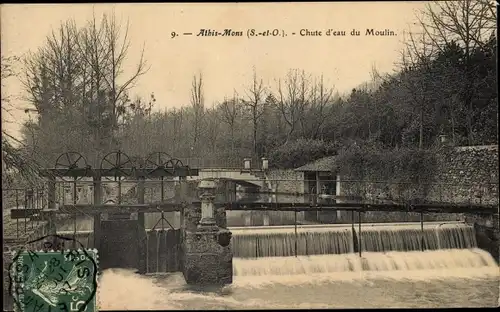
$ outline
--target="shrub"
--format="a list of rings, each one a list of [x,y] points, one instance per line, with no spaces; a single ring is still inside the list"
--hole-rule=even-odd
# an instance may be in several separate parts
[[[375,184],[371,183],[366,184],[354,182],[353,187],[367,187],[369,184],[377,189],[396,194],[406,194],[411,197],[417,197],[421,198],[425,197],[429,188],[430,184],[434,182],[434,174],[437,164],[436,151],[432,150],[421,150],[408,148],[386,149],[371,145],[363,146],[354,145],[340,150],[337,160],[337,169],[340,174],[350,180],[354,180],[372,182],[384,182]],[[358,193],[359,190],[352,190]]]
[[[328,156],[335,155],[337,151],[338,146],[333,143],[321,140],[303,139],[299,139],[287,143],[273,150],[269,155],[269,164],[274,168],[296,168],[306,164],[317,159]]]

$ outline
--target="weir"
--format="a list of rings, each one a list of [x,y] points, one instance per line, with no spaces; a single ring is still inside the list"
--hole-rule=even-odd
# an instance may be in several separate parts
[[[498,270],[498,265],[489,253],[480,249],[475,248],[471,249],[460,249],[425,251],[376,253],[367,251],[362,258],[355,254],[329,255],[299,256],[295,257],[274,257],[249,259],[237,258],[233,260],[235,276],[263,276],[315,274],[339,273],[352,272],[395,271],[433,270],[444,269],[458,269],[485,268]]]
[[[198,176],[198,170],[183,165],[180,160],[172,158],[166,153],[151,153],[146,160],[146,165],[137,164],[123,152],[119,151],[104,155],[99,169],[94,169],[87,165],[85,158],[77,152],[64,153],[57,158],[55,168],[42,170],[42,174],[47,178],[47,205],[41,209],[12,209],[11,216],[18,218],[37,216],[42,220],[42,224],[27,237],[28,244],[27,248],[36,250],[42,248],[45,241],[36,239],[48,236],[45,240],[50,240],[53,246],[63,246],[57,244],[58,237],[53,234],[62,234],[57,226],[59,217],[73,221],[73,230],[67,237],[77,240],[85,246],[99,249],[100,269],[120,268],[137,270],[141,274],[165,272],[182,272],[188,284],[227,284],[232,282],[232,256],[230,248],[231,233],[225,228],[225,222],[219,222],[221,218],[213,206],[214,198],[215,182],[202,180],[197,188],[186,181],[186,176]],[[77,216],[89,216],[92,231],[85,233],[78,233]],[[160,212],[160,217],[151,229],[146,229],[145,212]],[[180,214],[180,228],[174,228],[164,214],[177,212]],[[151,199],[147,200],[147,193],[155,193],[159,183],[159,200]],[[173,185],[170,190],[174,195],[167,199],[165,184]],[[75,247],[77,242],[73,241],[73,246],[65,246],[60,248]],[[145,186],[149,184],[153,184],[152,189]],[[85,190],[87,196],[81,196]]]
[[[423,225],[418,223],[396,224],[363,224],[360,228],[347,225],[322,226],[303,226],[298,228],[286,226],[274,227],[232,228],[233,238],[233,273],[235,277],[248,276],[265,276],[269,278],[275,276],[315,275],[322,276],[345,274],[351,273],[368,274],[379,272],[399,274],[410,271],[435,272],[427,274],[443,274],[443,272],[462,272],[473,269],[482,270],[490,274],[498,274],[498,264],[489,252],[478,248],[474,227],[463,223],[451,222],[447,223],[432,222]],[[362,236],[361,241],[356,236]],[[299,246],[296,250],[294,246]]]
[[[11,212],[25,218],[28,210],[47,222],[32,238],[36,238],[59,231],[56,216],[68,214],[74,218],[73,231],[63,234],[77,239],[86,246],[99,249],[101,268],[134,268],[140,273],[182,272],[187,284],[231,284],[235,275],[297,274],[438,268],[491,267],[495,262],[491,255],[479,248],[494,240],[477,235],[477,227],[460,222],[424,222],[423,211],[439,212],[441,208],[457,214],[472,209],[472,205],[444,203],[424,204],[355,202],[337,203],[334,199],[327,202],[233,202],[227,185],[214,180],[201,180],[197,186],[187,181],[187,177],[197,176],[197,169],[191,169],[173,158],[161,159],[161,152],[154,167],[124,167],[128,160],[123,161],[124,153],[116,152],[113,161],[107,161],[114,166],[94,170],[85,164],[68,164],[66,168],[46,169],[48,184],[47,209],[39,210],[27,209]],[[276,226],[228,228],[226,210],[261,210],[264,224],[270,224],[270,211],[277,214],[286,212],[293,217],[294,226]],[[378,224],[361,223],[367,211],[408,212],[420,213],[420,223]],[[299,225],[298,214],[302,212],[323,211],[333,215],[342,210],[351,215],[352,224],[322,225]],[[77,177],[90,177],[92,181],[81,181],[92,185],[91,201],[83,204],[77,202]],[[88,233],[80,233],[76,223],[77,214],[89,216],[93,225]],[[146,200],[149,181],[161,185],[160,200]],[[66,201],[56,202],[56,183],[62,184],[64,199],[68,183],[74,194]],[[159,212],[160,217],[151,229],[146,226],[145,213]],[[115,200],[104,201],[103,193],[111,191],[105,185],[118,184]],[[164,188],[167,182],[176,185],[170,190],[174,197],[166,198]],[[491,206],[475,205],[481,213],[491,214]],[[165,216],[179,214],[179,220],[171,223]],[[56,177],[71,177],[69,181],[56,181]],[[114,177],[115,181],[103,182],[102,177]],[[494,223],[485,221],[485,227],[494,227]],[[121,189],[126,184],[133,185],[128,189]],[[124,176],[129,176],[129,180],[120,180]],[[221,197],[218,191],[226,191]]]
[[[448,249],[464,249],[477,247],[476,236],[473,226],[462,223],[442,223],[434,222],[424,224],[423,229],[420,224],[363,224],[360,229],[349,225],[321,226],[300,226],[295,232],[295,227],[284,226],[280,227],[265,227],[231,228],[233,236],[232,248],[234,256],[241,258],[298,256],[353,253],[399,251],[418,251]]]

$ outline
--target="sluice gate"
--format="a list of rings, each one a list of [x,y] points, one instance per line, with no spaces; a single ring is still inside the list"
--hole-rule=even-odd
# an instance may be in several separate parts
[[[86,246],[99,249],[102,268],[134,268],[141,274],[182,271],[187,282],[194,284],[212,283],[227,284],[232,282],[233,270],[233,256],[239,261],[243,258],[252,258],[354,254],[359,257],[372,252],[409,251],[426,252],[452,248],[483,248],[470,226],[461,223],[437,225],[423,221],[424,212],[435,212],[466,213],[472,210],[483,215],[495,215],[495,207],[489,204],[468,203],[464,204],[412,202],[404,203],[383,203],[364,200],[349,201],[339,196],[325,200],[278,202],[247,202],[235,199],[233,187],[227,187],[227,181],[210,179],[198,181],[188,181],[187,177],[197,176],[198,171],[163,153],[152,153],[144,164],[137,164],[121,151],[105,155],[98,170],[88,166],[84,157],[77,153],[66,153],[59,158],[54,169],[43,170],[47,179],[46,204],[42,209],[25,208],[12,210],[11,215],[26,219],[39,220],[42,224],[27,240],[58,233],[57,219],[65,215],[66,220],[75,219],[74,230],[62,234],[74,238]],[[288,211],[293,213],[295,226],[287,228],[241,229],[227,227],[226,210]],[[300,211],[344,212],[351,217],[352,224],[326,228],[298,226],[297,214]],[[397,211],[420,214],[420,223],[404,226],[377,226],[370,227],[363,223],[364,214],[370,211]],[[76,227],[76,218],[79,214],[93,218],[93,231],[80,234]],[[161,214],[152,230],[146,228],[145,216],[147,212],[156,212]],[[178,211],[180,215],[179,228],[175,228],[165,217],[164,213]],[[269,191],[262,191],[269,198]]]
[[[32,231],[24,231],[25,237],[18,238],[28,249],[40,249],[48,243],[55,249],[65,249],[83,246],[98,249],[101,269],[114,268],[136,269],[140,274],[182,271],[189,284],[211,283],[232,283],[232,256],[229,245],[230,232],[218,226],[213,216],[213,184],[187,183],[186,176],[198,176],[198,169],[193,169],[165,153],[152,153],[143,162],[129,157],[121,151],[105,154],[98,169],[91,168],[81,154],[74,152],[66,153],[57,158],[55,168],[42,170],[47,185],[46,204],[41,207],[18,207],[10,210],[12,219],[34,220],[35,215],[40,221],[36,228],[32,223]],[[58,238],[62,234],[56,230],[60,219],[74,220],[73,230],[63,236],[73,240],[73,246],[67,246],[67,240]],[[91,217],[93,225],[90,233],[80,233],[77,229],[77,215]],[[153,228],[145,229],[145,212],[156,212],[161,214]],[[163,213],[171,211],[180,211],[180,228],[174,228]],[[201,205],[192,205],[193,198],[202,201]],[[219,265],[221,260],[229,265]]]
[[[145,240],[140,243],[145,245],[146,252],[143,256],[145,261],[145,273],[150,274],[157,273],[178,272],[180,269],[181,253],[180,237],[181,229],[163,229],[146,230],[146,235]],[[93,231],[77,231],[75,238],[87,248],[94,248],[94,236]],[[135,260],[132,256],[133,261],[129,260],[122,263],[111,263],[105,266],[111,268],[128,268],[123,263],[131,263],[130,268],[137,268],[139,265],[139,259]],[[57,231],[58,235],[71,238],[76,234],[71,231]],[[129,245],[135,248],[138,246],[129,242]],[[101,268],[105,269],[102,264]]]

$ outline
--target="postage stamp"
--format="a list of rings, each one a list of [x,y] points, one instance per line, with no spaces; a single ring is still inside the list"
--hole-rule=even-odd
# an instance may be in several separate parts
[[[20,252],[15,256],[10,270],[11,280],[11,292],[15,300],[14,310],[19,312],[64,311],[92,312],[97,311],[96,307],[97,275],[98,271],[97,250],[75,249],[73,250],[49,251],[35,251],[25,250]]]

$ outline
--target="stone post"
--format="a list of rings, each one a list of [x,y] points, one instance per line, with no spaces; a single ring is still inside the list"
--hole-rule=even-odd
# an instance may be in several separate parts
[[[218,230],[214,216],[214,201],[215,197],[214,192],[216,188],[216,184],[215,181],[207,180],[202,180],[197,187],[204,192],[200,195],[201,203],[201,219],[198,225],[198,229],[204,231]]]
[[[204,180],[199,183],[198,188],[203,192],[200,196],[201,201],[200,205],[189,205],[184,208],[192,210],[189,214],[194,214],[196,210],[201,208],[201,217],[197,227],[192,229],[186,228],[183,243],[184,256],[182,268],[185,279],[188,284],[209,284],[216,285],[232,283],[232,254],[230,242],[231,238],[231,232],[217,226],[214,216],[214,192],[216,188],[215,181]]]
[[[269,162],[268,164],[268,159],[264,157],[260,160],[262,160],[262,170],[264,171],[268,170]]]
[[[244,158],[244,170],[251,170],[251,158]]]

